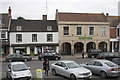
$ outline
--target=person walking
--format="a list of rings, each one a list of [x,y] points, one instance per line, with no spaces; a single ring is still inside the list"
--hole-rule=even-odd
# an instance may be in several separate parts
[[[45,71],[45,73],[48,77],[48,72],[50,68],[49,65],[49,61],[50,60],[46,59],[45,60],[43,63],[43,68]]]
[[[82,54],[82,58],[84,58],[84,54],[85,54],[83,49]]]

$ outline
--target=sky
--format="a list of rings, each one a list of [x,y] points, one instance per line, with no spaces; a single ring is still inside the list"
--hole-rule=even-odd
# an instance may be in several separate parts
[[[106,14],[107,13],[109,13],[109,15],[117,16],[118,14],[118,3],[120,0],[0,0],[0,13],[7,13],[8,11],[8,7],[11,6],[12,12],[12,18],[15,19],[20,16],[25,18],[26,19],[42,19],[42,15],[48,14],[47,15],[49,20],[55,19],[56,8],[57,10],[58,8],[58,12],[64,12],[81,13],[102,13],[102,12]]]

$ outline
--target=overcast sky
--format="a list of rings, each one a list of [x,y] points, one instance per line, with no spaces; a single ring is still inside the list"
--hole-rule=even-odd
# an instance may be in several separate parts
[[[118,13],[118,3],[120,0],[47,0],[47,12],[46,9],[46,0],[0,0],[0,13],[7,13],[9,5],[10,7],[11,5],[12,13],[12,18],[16,18],[15,19],[20,16],[24,17],[26,19],[42,19],[42,15],[47,13],[48,17],[48,19],[54,19],[56,10],[57,8],[59,12],[67,12],[84,13],[100,13],[104,12],[105,13],[109,13],[109,15],[116,15],[117,17]]]

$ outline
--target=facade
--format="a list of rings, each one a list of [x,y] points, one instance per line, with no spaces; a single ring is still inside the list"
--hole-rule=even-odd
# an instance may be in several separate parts
[[[117,38],[119,45],[119,51],[117,52],[120,52],[120,22],[119,25],[117,27]]]
[[[13,53],[18,53],[30,55],[39,55],[37,54],[51,51],[58,52],[58,31],[57,24],[56,20],[47,20],[47,16],[45,14],[43,17],[43,20],[26,20],[22,19],[14,20],[11,21],[10,30],[10,51],[11,55]]]
[[[118,38],[119,34],[118,27],[118,17],[120,16],[108,16],[108,20],[110,21],[110,52],[119,52],[120,48],[119,50],[120,47]]]
[[[58,21],[59,43],[59,49],[61,54],[70,54],[81,53],[83,49],[86,52],[88,52],[89,49],[99,49],[105,52],[109,51],[110,47],[110,40],[109,42],[110,36],[110,25],[109,27],[110,23],[107,20],[105,15],[103,13],[99,14],[85,13],[68,13],[58,12],[58,10],[56,10],[56,20]]]
[[[11,10],[9,6],[8,13],[0,13],[0,45],[1,47],[0,50],[1,48],[0,53],[4,56],[6,55],[9,54],[9,40],[8,29],[10,24],[11,18]]]

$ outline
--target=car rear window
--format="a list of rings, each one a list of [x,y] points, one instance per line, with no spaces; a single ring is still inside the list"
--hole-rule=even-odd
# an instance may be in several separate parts
[[[104,63],[110,67],[115,67],[117,65],[111,62],[106,62]]]

